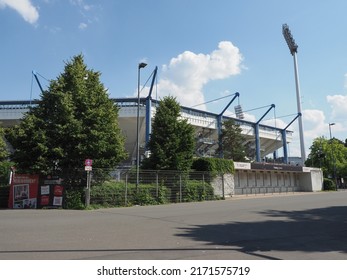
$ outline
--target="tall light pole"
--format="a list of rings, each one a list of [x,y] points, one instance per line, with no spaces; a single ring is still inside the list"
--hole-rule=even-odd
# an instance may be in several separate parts
[[[333,176],[335,181],[336,187],[336,191],[337,189],[337,184],[336,167],[336,163],[334,147],[332,137],[331,126],[335,125],[335,123],[329,123],[329,127],[330,141],[330,145],[332,145],[331,149],[332,153],[333,167]]]
[[[335,123],[329,123],[329,129],[330,139],[331,141],[332,137],[331,126],[335,125]]]
[[[140,103],[140,70],[141,68],[145,68],[147,65],[146,63],[142,62],[138,64],[138,93],[137,112],[137,123],[136,140],[136,149],[137,153],[136,158],[136,192],[138,191],[139,185],[139,170],[140,156],[140,152],[139,133],[139,121]]]
[[[305,161],[306,157],[304,142],[303,122],[302,121],[301,99],[300,92],[299,79],[297,61],[297,55],[296,57],[298,46],[293,38],[289,28],[287,24],[283,24],[282,28],[282,32],[285,39],[289,48],[290,52],[294,59],[294,67],[295,77],[296,87],[297,109],[299,115],[300,113],[299,119],[298,117],[299,129],[300,141],[301,155],[302,165],[304,166]]]

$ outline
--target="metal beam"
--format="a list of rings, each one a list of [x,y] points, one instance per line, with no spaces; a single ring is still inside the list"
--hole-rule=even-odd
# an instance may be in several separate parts
[[[223,110],[217,117],[218,141],[219,148],[220,152],[219,157],[222,158],[223,156],[223,152],[221,148],[222,146],[222,138],[221,140],[222,131],[223,115],[225,112],[234,101],[236,98],[240,96],[239,92],[236,92],[234,95],[234,97],[232,99]]]
[[[38,85],[42,93],[44,93],[44,91],[40,82],[37,76],[37,72],[33,70],[32,73],[33,74]]]
[[[288,151],[286,133],[287,128],[297,119],[301,116],[301,113],[298,113],[296,117],[281,131],[282,137],[283,151],[284,159],[284,163],[287,164],[288,164]]]
[[[151,119],[152,95],[155,79],[156,81],[157,72],[158,68],[157,65],[152,73],[152,75],[153,75],[150,88],[149,93],[146,99],[146,130],[145,134],[146,148],[147,150],[147,145],[150,139],[151,129]]]
[[[273,103],[263,116],[256,122],[254,127],[255,131],[255,137],[256,155],[256,161],[258,162],[262,161],[260,159],[260,145],[259,128],[259,124],[263,119],[275,106]]]
[[[223,110],[219,115],[222,116],[229,107],[234,101],[236,98],[240,96],[239,92],[236,92],[234,95],[234,97],[232,99]]]

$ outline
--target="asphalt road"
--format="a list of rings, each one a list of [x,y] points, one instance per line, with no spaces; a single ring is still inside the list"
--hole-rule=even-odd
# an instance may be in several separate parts
[[[224,259],[247,260],[261,259],[266,260],[282,259],[289,260],[318,259],[347,260],[347,191],[325,193],[314,193],[234,198],[223,201],[219,201],[152,206],[142,206],[126,208],[103,209],[87,211],[59,210],[0,210],[0,260],[27,259],[94,259],[154,259],[158,260],[175,259]]]

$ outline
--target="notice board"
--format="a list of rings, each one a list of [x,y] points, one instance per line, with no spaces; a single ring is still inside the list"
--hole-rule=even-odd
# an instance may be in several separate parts
[[[13,174],[11,182],[10,190],[8,207],[11,209],[37,209],[37,199],[39,179],[39,175],[23,174]]]
[[[62,181],[60,178],[56,177],[49,176],[41,180],[38,192],[38,208],[61,208],[63,205],[64,192],[64,188],[62,185]]]

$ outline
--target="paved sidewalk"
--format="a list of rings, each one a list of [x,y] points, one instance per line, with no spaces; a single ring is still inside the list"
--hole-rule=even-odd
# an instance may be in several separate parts
[[[122,208],[103,209],[87,211],[59,210],[0,210],[0,259],[164,259],[237,259],[241,260],[258,259],[268,260],[277,259],[317,259],[347,260],[347,191],[338,192],[302,193],[275,195],[234,197],[223,201],[216,201]]]

